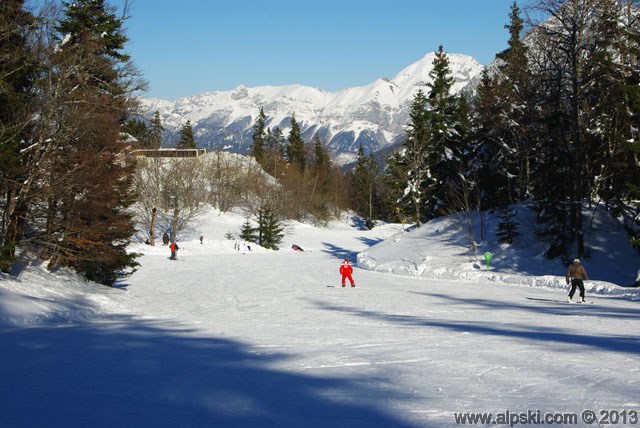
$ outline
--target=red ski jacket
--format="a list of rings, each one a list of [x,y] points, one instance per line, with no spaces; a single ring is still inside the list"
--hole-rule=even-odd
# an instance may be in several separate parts
[[[348,275],[352,274],[353,270],[352,266],[349,264],[350,263],[346,261],[341,264],[340,269],[339,271],[341,275]]]

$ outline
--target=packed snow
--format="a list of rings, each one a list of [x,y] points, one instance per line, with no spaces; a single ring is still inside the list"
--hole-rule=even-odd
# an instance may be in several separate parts
[[[367,231],[355,218],[347,217],[321,228],[290,221],[280,251],[268,251],[225,235],[238,235],[245,218],[241,212],[221,213],[210,209],[179,236],[178,260],[170,261],[168,247],[133,244],[130,250],[142,253],[139,271],[113,288],[87,283],[63,269],[50,273],[36,262],[21,266],[16,276],[0,275],[0,371],[0,427],[243,427],[456,427],[456,412],[566,412],[576,414],[581,427],[583,410],[640,412],[640,295],[637,288],[621,287],[633,282],[640,260],[621,233],[601,227],[606,235],[588,237],[597,244],[583,263],[588,273],[587,304],[566,303],[565,266],[541,258],[541,249],[528,238],[534,227],[522,208],[520,245],[481,245],[471,253],[467,233],[454,218],[442,218],[418,228],[388,223]],[[338,269],[344,257],[353,261],[356,287],[341,287]],[[482,257],[487,250],[494,255],[488,267]],[[489,217],[485,218],[488,231],[496,226]],[[602,225],[615,220],[596,218]],[[293,243],[305,251],[292,251]]]

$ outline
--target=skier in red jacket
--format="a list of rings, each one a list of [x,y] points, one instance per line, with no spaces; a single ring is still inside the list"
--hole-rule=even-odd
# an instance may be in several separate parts
[[[170,260],[176,260],[177,258],[176,254],[179,249],[177,242],[173,241],[172,241],[169,247],[171,252]]]
[[[355,287],[355,283],[352,277],[353,268],[352,267],[349,262],[347,258],[346,257],[340,267],[339,271],[342,276],[341,283],[342,281],[342,287],[345,287],[345,280],[348,278],[351,284],[351,287]]]

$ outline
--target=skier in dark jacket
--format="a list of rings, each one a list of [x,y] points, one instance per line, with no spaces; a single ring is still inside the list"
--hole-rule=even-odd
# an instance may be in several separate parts
[[[580,303],[585,303],[585,289],[583,279],[588,280],[587,272],[584,268],[580,263],[579,259],[574,259],[573,263],[570,265],[566,275],[566,282],[567,284],[571,283],[571,288],[570,292],[568,296],[568,300],[570,303],[575,293],[577,287],[580,291]]]
[[[347,258],[346,257],[340,267],[339,271],[342,277],[341,279],[342,287],[345,287],[346,278],[350,281],[351,285],[351,287],[355,287],[355,283],[352,277],[353,268],[352,267],[349,262]]]
[[[162,237],[163,245],[168,245],[170,240],[169,235],[165,232]]]

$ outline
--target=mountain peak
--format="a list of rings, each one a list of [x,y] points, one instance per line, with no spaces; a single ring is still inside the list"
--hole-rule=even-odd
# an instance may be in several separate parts
[[[261,107],[267,117],[267,126],[273,128],[277,126],[287,135],[289,128],[289,116],[293,112],[301,126],[303,138],[310,141],[316,133],[333,153],[346,163],[355,156],[361,144],[367,153],[379,150],[399,140],[403,135],[412,98],[418,89],[428,92],[426,86],[430,79],[436,52],[429,52],[424,57],[400,71],[393,79],[382,77],[365,86],[346,88],[336,92],[327,92],[322,89],[300,85],[248,87],[241,85],[229,91],[210,92],[179,99],[173,102],[154,99],[142,99],[142,104],[149,117],[158,109],[166,130],[164,146],[173,146],[177,142],[179,129],[187,120],[191,121],[198,144],[211,150],[222,150],[247,154],[252,144],[253,125]],[[483,67],[472,57],[459,54],[447,54],[454,82],[452,90],[455,94],[482,72]]]

